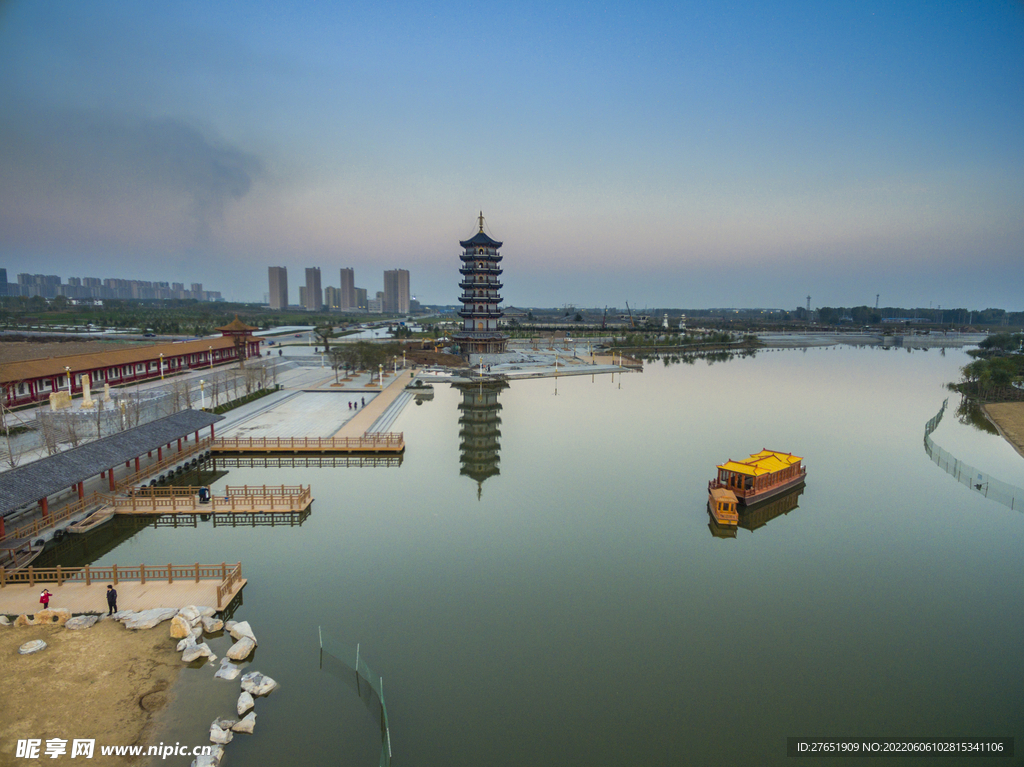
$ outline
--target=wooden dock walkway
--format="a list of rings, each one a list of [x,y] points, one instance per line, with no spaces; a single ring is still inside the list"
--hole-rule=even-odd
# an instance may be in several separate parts
[[[208,502],[200,504],[197,487],[150,487],[134,489],[127,496],[109,497],[106,508],[110,508],[120,515],[229,514],[239,514],[296,513],[308,510],[313,500],[310,486],[294,486],[247,485],[243,486],[227,486],[224,491],[210,497]]]
[[[227,607],[248,582],[242,576],[242,563],[207,565],[196,563],[189,565],[90,566],[78,568],[26,568],[11,572],[0,568],[0,614],[12,615],[33,614],[42,608],[37,599],[43,586],[52,592],[50,607],[69,609],[72,613],[95,612],[107,613],[106,585],[114,585],[118,593],[118,609],[139,611],[157,607],[182,607],[190,604],[213,607],[219,611]]]
[[[344,424],[333,436],[336,438],[370,436],[366,431],[401,394],[414,377],[414,371],[410,369],[398,374],[389,384],[355,415]]]
[[[213,443],[212,451],[217,454],[254,453],[323,453],[356,454],[401,453],[405,450],[404,436],[400,431],[386,433],[372,433],[357,437],[238,437],[219,438]]]

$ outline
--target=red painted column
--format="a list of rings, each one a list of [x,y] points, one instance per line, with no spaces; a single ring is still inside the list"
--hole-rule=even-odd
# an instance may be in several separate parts
[[[214,426],[212,423],[210,427],[211,433],[211,440],[214,439],[215,433]]]
[[[82,481],[77,484],[77,488],[79,500],[84,498],[84,481]]]
[[[157,448],[157,450],[158,454],[158,461],[162,460],[162,446]]]
[[[2,539],[5,535],[5,530],[4,519],[1,515],[0,518],[0,539]]]
[[[40,507],[42,514],[44,518],[48,517],[49,513],[48,508],[48,497],[43,497],[39,502]]]
[[[109,490],[114,491],[115,489],[114,472],[113,467],[108,473]]]
[[[196,430],[195,435],[195,440],[198,444],[199,440],[199,430]]]
[[[136,456],[135,461],[135,469],[137,473],[140,469],[140,458]]]
[[[182,449],[182,442],[181,438],[178,438],[177,442],[178,452],[180,453]]]

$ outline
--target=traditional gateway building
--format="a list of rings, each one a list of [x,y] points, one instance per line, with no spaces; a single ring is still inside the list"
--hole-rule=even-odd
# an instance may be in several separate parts
[[[463,329],[452,337],[462,355],[502,353],[507,349],[508,336],[498,331],[498,324],[503,315],[499,305],[502,299],[498,292],[502,285],[500,281],[502,256],[498,252],[503,243],[494,240],[483,232],[484,218],[481,211],[479,218],[479,232],[469,240],[459,242],[465,250],[460,257],[463,263],[460,272],[463,276],[459,286],[464,292],[459,299],[463,304],[463,309],[457,313],[464,319]]]
[[[82,393],[82,375],[88,374],[92,390],[109,383],[111,387],[178,373],[191,369],[210,368],[214,366],[260,356],[260,340],[250,335],[254,329],[236,319],[220,329],[222,337],[182,342],[130,347],[116,350],[21,361],[0,365],[0,386],[5,407],[17,407],[47,400],[50,394],[59,391],[69,391],[73,396]]]

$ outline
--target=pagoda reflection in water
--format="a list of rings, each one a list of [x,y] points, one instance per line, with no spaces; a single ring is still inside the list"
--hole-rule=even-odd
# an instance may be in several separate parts
[[[462,400],[459,404],[460,415],[459,424],[461,475],[475,479],[478,485],[478,500],[482,495],[482,485],[487,478],[499,475],[500,430],[501,420],[499,414],[502,407],[498,400],[499,392],[509,386],[507,382],[499,380],[489,380],[476,383],[452,384],[462,392]]]
[[[775,518],[787,514],[798,507],[798,500],[806,486],[802,483],[786,492],[761,503],[748,507],[739,507],[738,512],[739,516],[738,527],[746,529],[752,532],[762,527]],[[708,527],[712,535],[719,538],[735,538],[737,534],[737,527],[719,525],[709,511],[708,515],[709,519]]]

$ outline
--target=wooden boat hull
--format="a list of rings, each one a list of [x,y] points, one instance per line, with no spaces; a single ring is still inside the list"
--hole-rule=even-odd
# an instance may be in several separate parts
[[[78,522],[70,525],[66,528],[68,533],[75,534],[84,534],[108,522],[114,517],[114,510],[100,510],[92,513]]]
[[[754,506],[783,493],[787,492],[806,481],[806,469],[802,473],[788,481],[769,488],[757,494],[741,496],[737,496],[738,503],[747,507]]]

